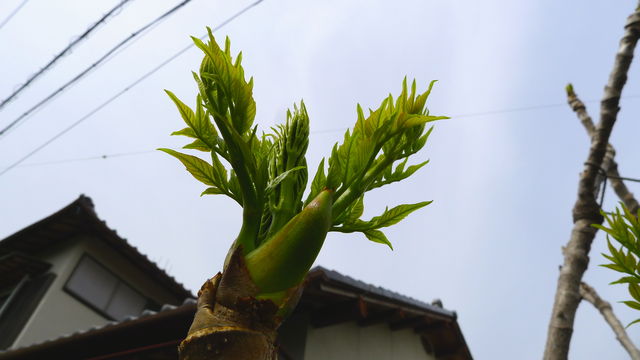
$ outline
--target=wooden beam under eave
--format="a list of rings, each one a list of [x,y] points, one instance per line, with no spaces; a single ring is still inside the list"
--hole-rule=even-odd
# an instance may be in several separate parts
[[[424,334],[441,331],[445,329],[446,328],[448,323],[443,321],[434,321],[436,322],[432,322],[424,324],[419,325],[414,328],[414,333]]]
[[[336,304],[327,306],[311,313],[311,323],[315,328],[328,326],[350,321],[361,320],[367,318],[368,311],[366,302],[360,297],[357,298],[337,303]]]
[[[426,316],[416,316],[412,317],[408,317],[408,318],[391,323],[389,326],[392,331],[405,329],[410,328],[414,328],[425,323],[429,321]]]
[[[387,309],[372,314],[368,314],[368,316],[358,322],[358,325],[365,327],[374,325],[385,322],[390,322],[400,320],[405,318],[405,313],[400,309]]]

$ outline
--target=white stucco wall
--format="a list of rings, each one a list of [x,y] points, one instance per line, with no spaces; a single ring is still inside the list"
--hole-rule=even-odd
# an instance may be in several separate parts
[[[64,286],[83,254],[88,254],[102,264],[143,295],[161,305],[166,303],[177,304],[177,299],[161,287],[157,285],[131,264],[108,246],[100,241],[85,237],[64,242],[52,248],[42,255],[41,259],[52,264],[51,272],[57,275],[50,287],[31,317],[14,343],[11,348],[26,346],[63,335],[105,324],[110,321],[92,309],[86,306],[64,290]]]
[[[80,303],[62,290],[65,283],[75,267],[84,250],[80,242],[66,241],[43,254],[41,259],[52,264],[50,271],[54,273],[56,277],[31,317],[14,343],[12,348],[30,345],[39,342],[81,329],[86,329],[93,325],[99,325],[107,323],[107,319]]]
[[[304,360],[342,359],[347,360],[412,360],[416,359],[427,360],[436,360],[433,356],[427,355],[421,343],[419,336],[410,329],[395,331],[391,331],[387,324],[364,327],[360,327],[354,322],[314,329],[309,327]]]

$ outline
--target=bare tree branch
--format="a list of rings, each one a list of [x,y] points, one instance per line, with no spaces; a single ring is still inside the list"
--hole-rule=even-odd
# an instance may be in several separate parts
[[[607,144],[607,153],[612,153],[611,160],[608,167],[602,166],[606,172],[612,187],[620,199],[631,212],[636,214],[640,208],[640,205],[621,178],[618,169],[618,164],[613,158],[615,151],[611,144]],[[588,113],[584,104],[575,93],[572,86],[568,84],[567,89],[568,102],[572,109],[576,114],[585,128],[589,136],[592,137],[595,133],[595,127],[591,118]]]
[[[600,312],[615,334],[617,339],[629,354],[632,360],[640,360],[640,351],[633,343],[621,323],[615,315],[609,302],[602,299],[593,288],[585,283],[583,281],[580,285],[579,292],[583,299],[589,302]]]
[[[640,10],[636,9],[627,20],[622,38],[615,58],[614,65],[604,92],[600,110],[600,119],[591,142],[591,147],[579,182],[577,199],[573,209],[573,227],[570,239],[564,252],[564,262],[559,275],[552,313],[549,325],[544,355],[544,360],[567,360],[576,311],[581,299],[579,288],[582,277],[588,266],[589,259],[588,254],[597,230],[590,225],[603,223],[594,193],[597,189],[597,179],[598,171],[602,167],[610,135],[618,114],[620,96],[627,78],[627,74],[640,33]]]

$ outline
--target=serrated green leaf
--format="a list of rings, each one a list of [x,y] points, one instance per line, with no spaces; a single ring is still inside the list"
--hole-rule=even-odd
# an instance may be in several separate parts
[[[232,128],[240,134],[244,134],[252,128],[256,108],[252,93],[252,81],[247,82],[244,78],[244,72],[239,63],[234,65],[230,52],[230,47],[225,45],[225,51],[219,48],[211,31],[209,34],[209,43],[205,45],[202,41],[194,39],[195,44],[206,54],[199,71],[205,90],[210,88],[214,91],[206,91],[206,94],[201,91],[201,95],[206,96],[214,111],[214,117],[218,117],[217,123],[220,127],[222,121],[230,129]]]
[[[198,139],[210,149],[215,149],[219,147],[218,141],[217,132],[205,113],[201,109],[200,97],[198,95],[197,111],[195,114],[191,108],[190,108],[177,98],[177,96],[167,89],[165,91],[177,107],[184,121],[189,127],[172,133],[172,135],[182,135]]]
[[[429,163],[429,160],[424,161],[424,162],[414,165],[409,166],[405,171],[400,165],[392,172],[390,167],[387,174],[386,172],[383,177],[373,182],[369,189],[373,189],[396,182],[398,182],[407,178],[412,175],[417,171],[424,166]],[[400,164],[404,164],[408,158],[407,158]]]
[[[618,280],[611,282],[610,285],[617,284],[633,283],[637,284],[640,283],[640,278],[633,276],[626,276],[624,277],[623,277]]]
[[[274,188],[294,172],[305,169],[307,168],[303,166],[300,166],[293,168],[282,173],[278,176],[270,181],[267,185],[266,190],[268,192],[272,191]]]
[[[450,119],[450,117],[444,116],[434,116],[420,115],[416,115],[407,119],[402,125],[405,128],[409,128],[411,127],[423,125],[429,122],[431,122],[439,120]]]
[[[343,175],[343,166],[344,166],[341,162],[340,156],[338,153],[338,144],[335,144],[333,148],[332,153],[329,159],[329,168],[326,180],[326,187],[330,189],[335,190],[340,186]]]
[[[636,263],[636,259],[634,255],[629,251],[626,256],[625,259],[625,266],[629,269],[635,269],[637,264]]]
[[[227,171],[225,167],[221,162],[215,152],[211,152],[212,165],[213,169],[213,174],[216,184],[223,185],[226,189],[227,179]]]
[[[195,133],[192,128],[187,127],[187,128],[180,129],[182,130],[172,132],[170,135],[175,136],[180,135],[189,137],[193,138],[197,138],[197,136]]]
[[[636,310],[640,310],[640,303],[635,301],[623,301],[624,304]]]
[[[361,196],[350,208],[350,210],[347,215],[345,219],[345,223],[352,223],[359,219],[362,215],[364,211],[364,204],[363,202],[364,196]]]
[[[307,204],[314,198],[323,190],[327,183],[327,179],[325,175],[325,159],[323,158],[320,162],[316,171],[316,173],[311,183],[311,187],[309,195],[305,201],[305,205]]]
[[[192,143],[183,146],[184,149],[190,149],[197,150],[205,152],[209,152],[213,150],[209,147],[209,146],[199,139],[195,139]]]
[[[604,264],[600,265],[600,266],[608,268],[614,270],[618,272],[626,272],[626,271],[622,266],[615,264]]]
[[[211,186],[215,186],[213,174],[213,169],[211,165],[205,161],[197,157],[190,155],[178,152],[171,149],[161,148],[157,149],[173,156],[182,162],[182,163],[193,177],[205,184]]]
[[[637,319],[633,321],[627,325],[626,326],[625,328],[629,328],[630,326],[639,322],[640,322],[640,319]]]
[[[611,256],[604,253],[601,254],[601,255],[612,262],[613,263],[615,263],[616,262],[615,258],[614,258]]]
[[[384,244],[390,247],[391,250],[393,250],[393,246],[382,231],[371,229],[373,230],[368,230],[363,232],[366,237],[371,241],[378,243]]]
[[[608,238],[607,241],[607,245],[610,253],[612,257],[616,258],[617,256],[617,251],[614,246],[613,246],[609,240]],[[613,259],[612,261],[614,261]]]
[[[635,300],[640,302],[640,285],[632,282],[628,284],[628,289],[630,294]]]
[[[177,97],[174,93],[168,90],[164,90],[174,103],[178,109],[181,116],[185,122],[190,128],[194,128],[195,118],[195,114],[192,109],[185,104],[179,99]]]
[[[201,196],[206,195],[212,195],[227,194],[224,191],[216,187],[209,187],[201,193]]]
[[[361,232],[390,226],[396,224],[407,216],[412,212],[431,203],[431,201],[424,202],[413,204],[406,204],[397,206],[392,209],[386,209],[382,215],[375,217],[368,221],[354,220],[353,222],[341,224],[345,216],[337,216],[333,223],[337,225],[342,224],[341,226],[332,226],[330,231],[335,231],[348,233],[349,232]]]
[[[375,217],[370,220],[370,222],[375,224],[375,228],[387,227],[395,224],[402,220],[412,212],[430,204],[433,201],[425,201],[420,203],[410,204],[405,204],[397,206],[391,209],[386,209],[380,217]]]
[[[230,192],[234,194],[240,198],[242,198],[242,194],[238,179],[234,170],[229,171],[229,176],[228,187],[230,191]]]

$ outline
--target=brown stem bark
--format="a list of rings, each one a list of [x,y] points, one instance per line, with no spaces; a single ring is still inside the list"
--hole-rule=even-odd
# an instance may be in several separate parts
[[[301,287],[292,290],[279,307],[273,301],[256,299],[258,290],[251,279],[244,263],[241,247],[238,247],[232,254],[223,273],[219,273],[204,284],[198,294],[198,303],[195,316],[186,338],[179,346],[180,360],[218,360],[222,359],[255,360],[277,360],[277,349],[275,342],[278,327],[288,312],[294,308],[298,301]]]
[[[624,182],[620,177],[618,169],[618,165],[614,158],[615,154],[615,150],[611,144],[607,144],[607,152],[612,154],[609,166],[603,168],[609,178],[608,180],[619,198],[632,213],[636,214],[640,208],[640,206],[633,193],[629,190]],[[592,119],[588,113],[584,104],[576,94],[570,85],[567,89],[568,101],[569,105],[578,117],[586,130],[588,135],[592,138],[595,133],[595,128]]]
[[[597,230],[590,225],[602,223],[602,219],[595,196],[598,171],[602,167],[610,135],[618,114],[620,95],[627,78],[627,74],[640,33],[640,13],[637,9],[627,20],[624,31],[615,59],[614,65],[604,92],[600,110],[600,120],[595,130],[590,149],[578,186],[578,196],[573,209],[573,220],[574,224],[569,241],[564,252],[564,263],[560,271],[547,337],[544,355],[544,360],[567,360],[576,311],[581,299],[579,288],[582,277],[588,266],[589,259],[588,254]]]
[[[640,360],[640,351],[633,343],[618,318],[614,314],[610,303],[602,299],[593,288],[586,283],[582,282],[579,289],[581,297],[593,305],[602,315],[613,331],[617,339],[629,354],[632,360]]]

